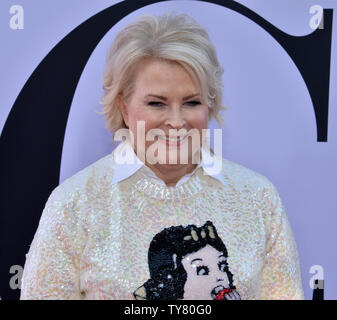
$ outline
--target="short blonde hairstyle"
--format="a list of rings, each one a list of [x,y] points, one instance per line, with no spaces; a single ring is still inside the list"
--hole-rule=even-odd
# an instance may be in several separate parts
[[[159,16],[147,15],[143,16],[136,22],[129,24],[118,33],[108,53],[103,80],[104,94],[102,103],[107,129],[113,133],[126,126],[117,104],[117,98],[120,93],[127,100],[132,95],[134,74],[140,61],[149,57],[179,63],[200,86],[204,98],[209,108],[210,119],[214,117],[222,125],[221,110],[226,109],[222,104],[222,79],[223,69],[219,63],[214,46],[211,42],[207,31],[193,19],[185,14],[177,14],[172,13]]]

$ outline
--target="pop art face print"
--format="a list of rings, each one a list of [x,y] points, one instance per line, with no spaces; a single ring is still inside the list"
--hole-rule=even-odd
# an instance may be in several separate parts
[[[179,299],[194,300],[240,300],[240,296],[233,283],[233,274],[230,272],[227,260],[228,256],[226,247],[221,239],[218,235],[215,227],[212,222],[208,221],[200,228],[194,225],[182,226],[174,226],[165,229],[155,235],[150,245],[148,255],[148,260],[150,275],[150,279],[148,280],[134,292],[134,297],[139,300],[149,299],[150,300],[175,300]]]

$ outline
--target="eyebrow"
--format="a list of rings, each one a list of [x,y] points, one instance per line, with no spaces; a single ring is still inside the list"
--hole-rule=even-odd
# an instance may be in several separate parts
[[[202,261],[202,259],[198,258],[194,259],[191,261],[191,264],[196,261]]]
[[[163,96],[154,94],[149,94],[144,97],[153,97],[158,98],[165,101],[167,100],[167,98]],[[189,99],[200,95],[199,93],[194,93],[196,94],[192,94],[184,97],[183,100],[184,101]]]

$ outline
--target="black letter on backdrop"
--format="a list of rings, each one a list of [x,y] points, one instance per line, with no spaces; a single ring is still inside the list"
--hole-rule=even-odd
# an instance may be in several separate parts
[[[0,164],[1,224],[1,242],[2,250],[0,270],[0,296],[4,299],[18,299],[18,290],[11,290],[9,286],[9,270],[11,265],[23,265],[44,206],[51,192],[59,183],[60,163],[67,120],[73,97],[82,72],[91,54],[105,34],[119,21],[132,12],[147,5],[163,1],[126,0],[107,8],[85,21],[70,33],[56,45],[36,68],[22,89],[13,106],[3,129],[0,144],[1,160]],[[324,9],[324,29],[318,29],[306,36],[297,37],[286,34],[248,8],[232,0],[210,1],[203,1],[219,5],[240,13],[253,21],[274,37],[287,52],[298,68],[307,86],[313,103],[316,119],[318,141],[327,141],[330,63],[333,9]]]

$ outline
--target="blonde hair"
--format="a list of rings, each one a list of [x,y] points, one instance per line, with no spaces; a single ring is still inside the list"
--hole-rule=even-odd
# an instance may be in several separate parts
[[[122,94],[126,100],[132,93],[134,84],[132,80],[139,62],[148,57],[176,62],[181,65],[200,86],[209,109],[210,120],[213,116],[221,125],[223,121],[219,111],[226,109],[222,104],[222,79],[223,69],[220,65],[217,58],[215,48],[211,42],[207,31],[194,20],[185,14],[170,13],[159,16],[147,15],[143,16],[136,22],[129,24],[118,33],[107,55],[106,67],[103,78],[103,84],[104,94],[102,104],[107,128],[111,133],[126,127],[117,103],[118,94]]]

